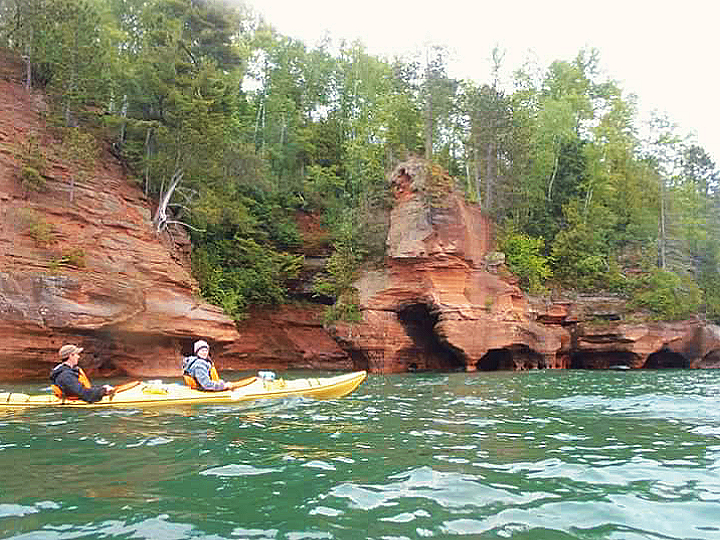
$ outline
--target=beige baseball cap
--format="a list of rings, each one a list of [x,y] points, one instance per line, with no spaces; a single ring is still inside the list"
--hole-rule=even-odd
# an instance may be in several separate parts
[[[62,346],[59,351],[59,357],[62,359],[68,358],[71,355],[75,353],[79,353],[85,349],[81,348],[71,344],[67,344]]]

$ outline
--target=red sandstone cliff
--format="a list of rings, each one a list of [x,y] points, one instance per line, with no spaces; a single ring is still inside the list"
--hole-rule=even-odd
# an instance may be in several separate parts
[[[569,332],[561,326],[549,327],[530,319],[526,298],[517,286],[499,276],[487,262],[491,250],[491,223],[476,206],[467,204],[462,196],[452,188],[453,182],[444,172],[418,159],[399,165],[390,177],[395,198],[387,241],[387,263],[383,268],[365,273],[357,284],[364,318],[360,325],[338,324],[334,326],[334,336],[358,357],[363,358],[369,370],[398,371],[433,369],[474,371],[478,369],[524,369],[530,367],[568,367]]]
[[[234,323],[218,308],[201,301],[193,292],[194,283],[180,258],[168,249],[152,229],[150,206],[140,190],[129,181],[114,158],[106,152],[97,161],[97,166],[87,175],[74,175],[56,150],[59,144],[44,124],[45,101],[42,93],[26,91],[16,77],[23,68],[11,59],[3,58],[0,76],[0,264],[0,379],[46,376],[55,361],[58,348],[66,341],[84,346],[83,366],[92,374],[146,376],[177,374],[179,354],[199,335],[221,346],[236,341],[239,335]],[[23,150],[31,137],[40,142],[45,162],[43,173],[47,187],[42,191],[24,190],[20,181]]]
[[[387,241],[387,262],[382,268],[366,272],[357,284],[363,316],[361,324],[337,324],[332,328],[334,336],[351,354],[356,363],[374,371],[401,371],[431,369],[477,370],[551,368],[603,368],[720,367],[720,328],[699,321],[623,324],[624,306],[620,299],[591,298],[565,302],[531,304],[511,279],[504,279],[491,249],[491,224],[476,206],[469,205],[452,188],[453,182],[441,171],[420,160],[412,160],[397,167],[390,177],[395,198]]]
[[[45,102],[41,93],[26,92],[20,83],[22,65],[0,57],[0,379],[45,378],[62,343],[73,342],[86,348],[82,363],[91,375],[177,376],[179,358],[199,336],[210,341],[221,369],[247,370],[261,368],[367,369],[374,371],[527,369],[531,368],[686,367],[720,367],[720,328],[700,322],[624,324],[622,301],[593,298],[550,303],[529,300],[501,270],[492,251],[490,221],[452,189],[451,178],[419,159],[399,165],[390,177],[395,199],[390,216],[385,265],[365,271],[357,284],[363,316],[361,324],[337,324],[325,330],[321,321],[323,306],[305,304],[255,311],[237,327],[221,310],[198,299],[184,256],[171,249],[154,233],[150,221],[150,204],[109,153],[104,153],[93,172],[71,185],[72,170],[53,149],[57,142],[44,125]],[[31,136],[40,139],[45,151],[47,192],[24,191],[18,177],[22,166],[21,148]],[[308,259],[308,277],[322,266],[319,259]]]

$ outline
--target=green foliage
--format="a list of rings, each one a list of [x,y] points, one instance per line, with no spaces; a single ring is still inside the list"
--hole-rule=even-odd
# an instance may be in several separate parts
[[[436,208],[445,208],[448,204],[448,196],[454,187],[454,180],[444,169],[437,164],[433,163],[428,166],[426,173],[426,180],[423,189],[424,194],[431,207]]]
[[[92,134],[75,127],[70,127],[61,131],[63,139],[63,150],[65,157],[73,163],[78,168],[84,170],[89,170],[94,166],[99,153],[98,142]]]
[[[340,301],[328,307],[323,315],[323,322],[326,324],[331,324],[337,321],[341,321],[354,323],[358,323],[362,321],[362,313],[358,305],[354,302]]]
[[[59,264],[65,264],[71,266],[79,268],[84,268],[86,265],[86,260],[85,262],[86,254],[82,248],[79,248],[70,250],[63,251],[62,256],[57,260]]]
[[[417,57],[389,61],[370,55],[361,42],[333,44],[329,39],[314,48],[281,34],[232,3],[221,0],[0,0],[0,37],[26,57],[32,68],[33,86],[46,88],[55,117],[70,127],[101,117],[114,152],[141,182],[148,197],[167,203],[165,219],[192,225],[193,263],[204,295],[239,318],[251,304],[283,301],[286,280],[297,272],[302,241],[293,218],[298,209],[319,213],[335,238],[334,251],[318,290],[338,300],[328,316],[352,319],[358,315],[352,284],[362,261],[383,257],[389,199],[387,174],[401,159],[425,151],[439,166],[430,167],[424,193],[432,207],[443,208],[456,181],[496,221],[508,220],[517,225],[499,237],[509,265],[527,289],[539,293],[550,275],[573,288],[624,290],[626,264],[644,271],[648,263],[634,261],[668,251],[668,267],[694,275],[703,292],[703,307],[710,318],[718,315],[717,213],[720,176],[709,155],[696,144],[686,144],[669,122],[659,123],[649,141],[639,141],[634,99],[601,75],[597,51],[581,51],[574,59],[553,61],[549,66],[522,66],[506,94],[497,82],[502,54],[494,50],[494,81],[456,81],[447,75],[449,58],[445,49],[428,45]],[[77,178],[90,173],[99,148],[84,129],[63,130],[62,159]],[[20,149],[18,177],[27,191],[45,189],[45,149],[31,136]],[[36,243],[49,245],[52,232],[37,224]],[[170,193],[170,180],[181,180]]]
[[[46,191],[47,187],[47,183],[44,177],[34,168],[27,166],[23,166],[21,173],[21,184],[25,190],[37,192]]]
[[[629,305],[630,309],[641,309],[649,311],[654,318],[664,320],[680,320],[698,313],[701,303],[702,293],[695,283],[674,273],[660,269],[655,269],[650,273],[635,279],[631,286],[631,299]]]
[[[211,302],[223,307],[228,315],[238,320],[243,318],[251,305],[279,304],[287,300],[287,282],[297,277],[302,269],[303,257],[286,252],[300,244],[299,232],[285,209],[287,203],[277,194],[273,195],[247,186],[236,186],[229,192],[217,190],[205,193],[200,204],[195,208],[194,223],[203,228],[204,232],[195,234],[192,262],[194,275],[199,281],[202,295]]]
[[[54,228],[52,225],[40,220],[28,225],[27,233],[35,242],[38,247],[47,247],[54,242]]]
[[[74,186],[76,181],[85,181],[89,176],[94,166],[99,153],[97,141],[93,135],[76,127],[69,127],[62,130],[63,141],[61,151],[63,158],[70,166],[70,199],[72,202],[74,195]]]
[[[270,250],[249,238],[237,236],[229,238],[211,237],[194,249],[192,262],[194,275],[198,279],[202,295],[211,302],[222,307],[229,316],[237,320],[242,319],[251,305],[267,305],[281,303],[287,299],[287,291],[284,285],[288,280],[296,277],[302,265],[302,256],[286,254]]]
[[[37,247],[46,248],[55,242],[55,230],[52,225],[44,220],[41,214],[31,208],[19,208],[9,210],[8,215],[9,219],[20,232],[28,235],[34,240]]]
[[[707,318],[716,324],[720,324],[720,276],[717,272],[715,275],[700,284],[703,294],[704,311]]]
[[[496,80],[492,86],[485,84],[479,87],[471,82],[465,84],[463,100],[463,105],[470,122],[470,137],[467,144],[469,157],[467,164],[472,173],[466,175],[464,188],[469,201],[481,202],[485,211],[494,216],[503,215],[505,202],[503,197],[506,187],[502,180],[510,173],[509,162],[506,158],[511,150],[512,116],[510,100],[496,87]],[[469,180],[474,177],[480,180],[477,185]]]
[[[317,295],[333,298],[336,302],[325,312],[325,321],[329,323],[335,320],[344,320],[350,322],[358,322],[361,316],[358,305],[357,291],[353,284],[357,278],[360,264],[364,257],[364,253],[358,242],[357,233],[349,219],[342,228],[334,244],[334,251],[326,263],[325,272],[316,279],[313,289]]]
[[[512,227],[507,227],[499,232],[498,243],[501,251],[505,253],[507,265],[514,274],[518,276],[522,287],[534,294],[540,294],[546,292],[544,284],[552,275],[547,258],[542,255],[544,241],[540,238],[534,238],[525,233],[516,230]]]
[[[708,236],[701,245],[699,250],[695,255],[695,262],[697,270],[696,280],[703,294],[703,306],[706,318],[720,324],[720,240],[712,236]]]
[[[309,210],[320,211],[326,211],[333,208],[341,207],[345,190],[345,181],[337,172],[337,168],[332,166],[323,166],[314,164],[309,166],[306,172],[304,190],[305,194],[306,206]]]
[[[84,250],[80,248],[63,251],[62,254],[51,259],[48,264],[50,271],[57,272],[61,266],[72,266],[78,268],[85,268],[86,264],[85,258],[86,256]]]
[[[582,290],[587,290],[595,288],[606,289],[608,284],[608,275],[611,271],[609,260],[607,236],[612,225],[612,216],[602,207],[584,208],[576,199],[564,206],[564,213],[567,224],[556,236],[552,244],[551,255],[553,274],[564,285]]]
[[[47,183],[44,176],[44,172],[46,167],[46,158],[39,137],[35,132],[31,132],[22,144],[20,148],[19,157],[22,164],[20,175],[21,184],[26,191],[40,192],[47,190]]]
[[[81,0],[28,0],[13,14],[17,32],[13,41],[27,56],[32,68],[32,84],[36,87],[43,87],[55,98],[50,103],[51,108],[63,116],[66,125],[75,125],[78,111],[101,96],[105,90],[103,83],[103,61],[110,50],[106,46],[96,2]]]
[[[263,235],[263,240],[278,249],[284,251],[291,251],[301,246],[301,237],[296,224],[290,213],[296,201],[286,199],[280,194],[269,195],[255,200],[251,210],[258,224],[258,233]]]

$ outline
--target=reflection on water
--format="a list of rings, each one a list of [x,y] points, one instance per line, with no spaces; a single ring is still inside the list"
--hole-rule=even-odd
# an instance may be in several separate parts
[[[521,373],[374,375],[347,399],[320,402],[296,399],[271,402],[147,409],[5,411],[0,418],[0,466],[6,471],[0,484],[0,537],[17,539],[136,538],[145,539],[363,539],[394,540],[423,538],[614,539],[720,539],[720,373],[711,371],[664,371],[658,372],[538,371]]]

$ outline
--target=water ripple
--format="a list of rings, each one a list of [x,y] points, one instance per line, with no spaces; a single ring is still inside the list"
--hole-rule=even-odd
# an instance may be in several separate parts
[[[261,475],[270,473],[279,472],[275,469],[264,468],[257,468],[250,465],[236,464],[232,464],[210,469],[200,472],[201,475],[230,477],[235,476]]]

